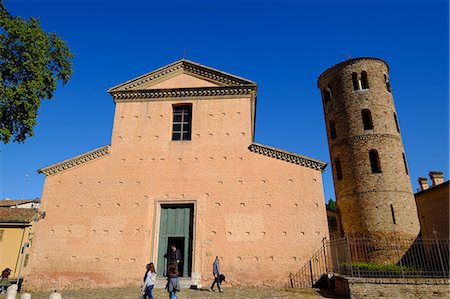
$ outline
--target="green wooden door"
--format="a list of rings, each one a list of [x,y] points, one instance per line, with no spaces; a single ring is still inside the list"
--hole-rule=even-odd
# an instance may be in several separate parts
[[[182,259],[179,268],[180,276],[191,276],[192,249],[193,205],[182,205],[175,204],[171,205],[161,205],[158,251],[158,260],[157,273],[160,274],[166,273],[167,259],[163,257],[168,251],[171,244],[175,244],[180,251]]]

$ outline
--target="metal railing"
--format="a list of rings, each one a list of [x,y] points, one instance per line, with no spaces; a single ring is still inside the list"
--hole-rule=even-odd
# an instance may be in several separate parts
[[[328,272],[327,249],[327,244],[325,238],[322,245],[316,252],[311,259],[308,260],[299,271],[295,274],[291,273],[289,277],[289,287],[301,288],[312,287],[320,278],[323,274]]]
[[[345,238],[329,240],[324,240],[323,244],[308,262],[296,273],[291,273],[289,277],[289,287],[314,287],[324,274],[338,274],[355,277],[392,278],[450,278],[450,266],[449,255],[450,243],[448,239],[428,239],[420,238],[414,239],[395,237],[385,237],[377,238],[366,236],[346,236]]]

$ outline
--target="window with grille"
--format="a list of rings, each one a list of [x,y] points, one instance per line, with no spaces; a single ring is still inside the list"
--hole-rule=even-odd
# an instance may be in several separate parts
[[[179,141],[187,140],[191,140],[191,134],[192,112],[192,107],[191,103],[186,105],[173,105],[173,121],[172,136],[172,140],[181,140]]]

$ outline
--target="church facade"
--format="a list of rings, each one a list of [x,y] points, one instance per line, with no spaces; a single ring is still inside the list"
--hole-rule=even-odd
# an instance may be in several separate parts
[[[167,262],[164,256],[171,244],[175,244],[181,253],[180,274],[193,285],[202,286],[212,281],[212,266],[215,256],[219,256],[222,270],[230,284],[253,285],[261,284],[286,285],[290,272],[296,272],[320,246],[328,231],[322,181],[322,173],[327,164],[321,161],[254,142],[257,85],[252,81],[186,60],[181,60],[107,90],[116,104],[111,144],[39,170],[46,176],[42,197],[41,209],[46,212],[46,219],[38,222],[30,258],[30,273],[24,280],[28,288],[116,287],[140,284],[146,263],[155,262],[159,278],[163,276]]]

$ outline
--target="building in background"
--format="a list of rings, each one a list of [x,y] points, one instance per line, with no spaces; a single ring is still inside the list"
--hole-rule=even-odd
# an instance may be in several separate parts
[[[421,226],[421,233],[423,238],[430,239],[449,239],[449,207],[450,203],[449,194],[449,180],[444,182],[444,176],[443,172],[434,171],[430,171],[429,176],[431,180],[431,186],[429,186],[428,179],[425,177],[419,177],[418,180],[421,190],[414,194],[419,218]]]
[[[15,200],[4,200],[0,202],[0,271],[6,268],[11,269],[10,279],[15,280],[27,273],[29,257],[29,253],[28,249],[31,245],[34,237],[34,226],[37,221],[45,216],[44,214],[39,212],[38,209],[21,207],[22,204],[29,204],[34,201],[24,201],[18,200],[16,205],[14,205]]]
[[[35,244],[32,248],[31,272],[26,281],[28,288],[53,288],[56,281],[60,287],[114,287],[134,285],[141,280],[144,265],[154,261],[159,277],[163,276],[167,263],[164,257],[172,243],[181,251],[180,273],[186,283],[199,286],[212,280],[211,265],[216,255],[220,257],[222,271],[232,284],[285,285],[290,273],[305,263],[322,244],[322,240],[328,236],[327,219],[323,191],[322,176],[326,163],[304,156],[254,142],[257,86],[254,82],[186,60],[182,60],[109,89],[116,105],[111,144],[39,170],[46,175],[42,198],[42,207],[47,213],[46,220],[38,223]]]
[[[13,200],[8,198],[4,198],[6,199],[0,200],[0,207],[19,208],[39,209],[40,205],[40,199],[38,198],[34,199],[20,200]]]

